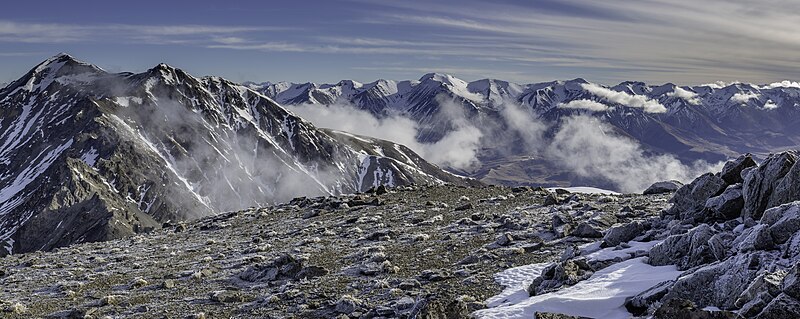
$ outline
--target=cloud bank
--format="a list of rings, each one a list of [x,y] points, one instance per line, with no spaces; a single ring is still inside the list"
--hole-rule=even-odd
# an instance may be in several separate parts
[[[418,133],[423,128],[407,117],[396,115],[379,118],[352,105],[340,104],[329,106],[314,105],[286,106],[293,112],[319,126],[388,140],[406,145],[427,160],[442,167],[465,171],[480,167],[482,155],[487,151],[502,154],[514,152],[526,154],[545,159],[557,166],[570,171],[578,176],[604,180],[615,186],[616,190],[624,192],[640,192],[654,182],[673,179],[688,182],[702,173],[718,170],[721,164],[711,164],[700,161],[688,165],[671,155],[651,155],[636,141],[617,134],[611,125],[598,118],[585,115],[570,116],[551,126],[538,119],[526,109],[514,103],[503,103],[496,117],[477,115],[471,118],[465,115],[464,106],[450,99],[439,98],[440,108],[438,119],[451,122],[451,130],[438,141],[431,143],[422,143],[417,140]],[[593,101],[583,102],[591,107]]]
[[[739,92],[741,93],[736,93],[731,96],[730,100],[737,103],[744,104],[748,103],[751,99],[758,99],[759,95],[755,93],[751,92]]]
[[[632,95],[625,92],[620,92],[609,89],[593,83],[584,83],[580,85],[584,88],[583,89],[611,103],[624,105],[624,106],[643,109],[646,113],[665,113],[667,109],[662,104],[643,95]]]
[[[680,98],[693,105],[700,105],[701,103],[699,96],[694,92],[684,89],[680,87],[676,86],[673,91],[674,92],[667,93],[667,96]]]
[[[577,100],[573,100],[566,103],[559,103],[558,107],[562,108],[575,109],[583,109],[593,111],[607,111],[610,107],[602,103],[591,100],[585,99],[579,99]]]
[[[616,134],[612,126],[596,118],[583,115],[566,118],[546,149],[547,155],[556,162],[580,176],[587,177],[599,177],[611,182],[624,192],[640,192],[655,181],[671,180],[690,181],[702,173],[719,170],[721,163],[712,165],[701,161],[686,165],[672,155],[648,155],[636,141]]]

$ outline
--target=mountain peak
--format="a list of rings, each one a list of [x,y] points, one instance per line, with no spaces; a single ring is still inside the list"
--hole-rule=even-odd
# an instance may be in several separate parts
[[[423,82],[427,80],[431,80],[444,83],[450,83],[455,79],[457,79],[453,76],[448,74],[438,73],[428,73],[419,78],[419,82]]]

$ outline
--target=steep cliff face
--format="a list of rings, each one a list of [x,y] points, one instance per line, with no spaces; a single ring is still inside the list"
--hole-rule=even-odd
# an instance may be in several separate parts
[[[341,138],[341,134],[319,130],[259,93],[220,78],[212,77],[198,79],[178,69],[162,64],[141,74],[111,74],[66,55],[58,55],[40,64],[20,79],[0,90],[0,242],[0,254],[57,247],[76,242],[103,240],[158,228],[162,222],[191,219],[223,211],[263,205],[305,194],[316,195],[363,191],[380,184],[401,185],[412,183],[471,183],[426,163],[408,149],[387,142],[371,139],[356,143]],[[389,153],[375,152],[379,148],[397,150]]]

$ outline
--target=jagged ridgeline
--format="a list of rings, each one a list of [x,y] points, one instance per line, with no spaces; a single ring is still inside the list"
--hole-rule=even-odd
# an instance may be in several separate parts
[[[109,73],[63,53],[41,63],[21,78],[0,90],[0,254],[44,250],[79,242],[107,240],[157,228],[165,221],[191,219],[215,213],[282,201],[300,195],[316,195],[363,191],[378,185],[394,186],[415,183],[475,183],[447,173],[428,163],[406,147],[385,141],[317,128],[286,110],[264,95],[218,77],[197,78],[163,63],[143,73]]]

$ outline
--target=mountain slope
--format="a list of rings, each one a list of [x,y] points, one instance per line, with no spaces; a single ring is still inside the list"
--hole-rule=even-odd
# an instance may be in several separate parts
[[[195,78],[178,69],[162,64],[141,74],[111,74],[66,55],[58,55],[38,65],[23,77],[0,90],[0,235],[0,254],[53,248],[71,243],[111,239],[161,227],[162,222],[191,219],[223,211],[283,201],[300,194],[316,195],[363,191],[381,184],[394,186],[412,183],[474,183],[444,172],[426,163],[408,149],[386,142],[372,139],[350,144],[337,133],[319,130],[259,93],[217,77]],[[392,149],[396,151],[377,154],[375,148]]]

